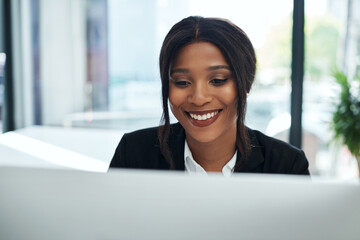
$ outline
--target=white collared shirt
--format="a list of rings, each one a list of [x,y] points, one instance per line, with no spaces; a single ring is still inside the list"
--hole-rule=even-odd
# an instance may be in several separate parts
[[[190,149],[187,143],[186,139],[185,138],[184,158],[185,164],[185,168],[186,172],[190,175],[208,175],[206,171],[195,161],[193,157]],[[237,151],[236,151],[232,158],[229,161],[223,168],[222,170],[222,174],[226,177],[230,177],[232,174],[234,170],[235,165],[237,156]]]

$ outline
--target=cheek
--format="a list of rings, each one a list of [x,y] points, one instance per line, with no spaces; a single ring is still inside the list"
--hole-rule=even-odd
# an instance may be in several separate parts
[[[175,114],[176,111],[179,111],[179,107],[184,103],[184,94],[180,90],[173,87],[170,87],[169,92],[169,99],[170,107],[173,113]]]
[[[224,112],[226,116],[227,121],[232,122],[236,121],[238,113],[238,109],[237,104],[238,106],[237,99],[237,92],[235,86],[236,85],[229,85],[226,89],[225,87],[221,93],[220,100],[226,107],[227,109],[228,110]]]
[[[234,84],[233,84],[226,88],[225,88],[221,95],[223,98],[223,102],[228,106],[234,106],[234,108],[237,108],[237,93],[236,88]]]

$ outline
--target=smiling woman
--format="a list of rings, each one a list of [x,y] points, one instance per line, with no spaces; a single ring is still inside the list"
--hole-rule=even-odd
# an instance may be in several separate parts
[[[160,70],[162,83],[163,111],[163,125],[157,128],[145,129],[124,135],[111,162],[110,167],[138,168],[147,169],[165,169],[184,170],[190,174],[205,174],[209,172],[222,172],[226,177],[236,172],[295,174],[309,174],[308,163],[303,151],[288,144],[267,136],[259,132],[246,127],[244,123],[247,97],[255,77],[256,65],[256,59],[253,47],[247,36],[243,31],[228,20],[212,18],[194,17],[188,17],[173,26],[164,40],[160,55]],[[170,125],[168,101],[172,112],[180,123]]]
[[[178,55],[174,60],[171,71],[169,94],[170,107],[173,113],[185,130],[187,142],[196,161],[207,171],[220,171],[234,154],[236,150],[235,146],[236,140],[237,97],[235,81],[229,66],[221,52],[216,46],[208,42],[201,41],[187,45],[179,51]],[[203,150],[205,146],[209,150],[205,152]]]

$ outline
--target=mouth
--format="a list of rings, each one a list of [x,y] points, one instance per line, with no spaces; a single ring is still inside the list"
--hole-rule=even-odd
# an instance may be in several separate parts
[[[190,120],[190,122],[196,126],[200,127],[204,127],[209,125],[213,123],[218,117],[222,109],[218,110],[202,111],[194,111],[186,112],[186,113]]]
[[[191,118],[196,119],[194,120],[204,121],[211,118],[215,116],[219,113],[219,110],[215,111],[202,114],[201,112],[200,114],[192,113],[188,112],[188,114],[189,114]]]

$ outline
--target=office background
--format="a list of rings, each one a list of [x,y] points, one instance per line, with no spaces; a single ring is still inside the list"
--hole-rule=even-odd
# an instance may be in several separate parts
[[[246,121],[248,126],[302,147],[308,156],[313,174],[328,175],[351,175],[356,164],[345,148],[331,143],[333,134],[330,128],[331,117],[339,97],[339,89],[332,76],[332,72],[336,67],[344,72],[351,78],[360,74],[360,0],[307,0],[303,1],[279,0],[273,1],[257,0],[253,1],[223,0],[219,6],[219,1],[161,0],[146,1],[141,0],[1,0],[0,5],[2,16],[0,27],[1,35],[0,52],[7,52],[5,74],[1,67],[4,57],[0,57],[0,85],[1,127],[3,131],[21,129],[34,125],[94,129],[111,129],[125,131],[158,125],[161,117],[160,84],[158,69],[158,55],[163,38],[172,25],[188,15],[198,15],[228,18],[243,29],[253,42],[258,58],[258,68],[255,86],[250,94]]]

